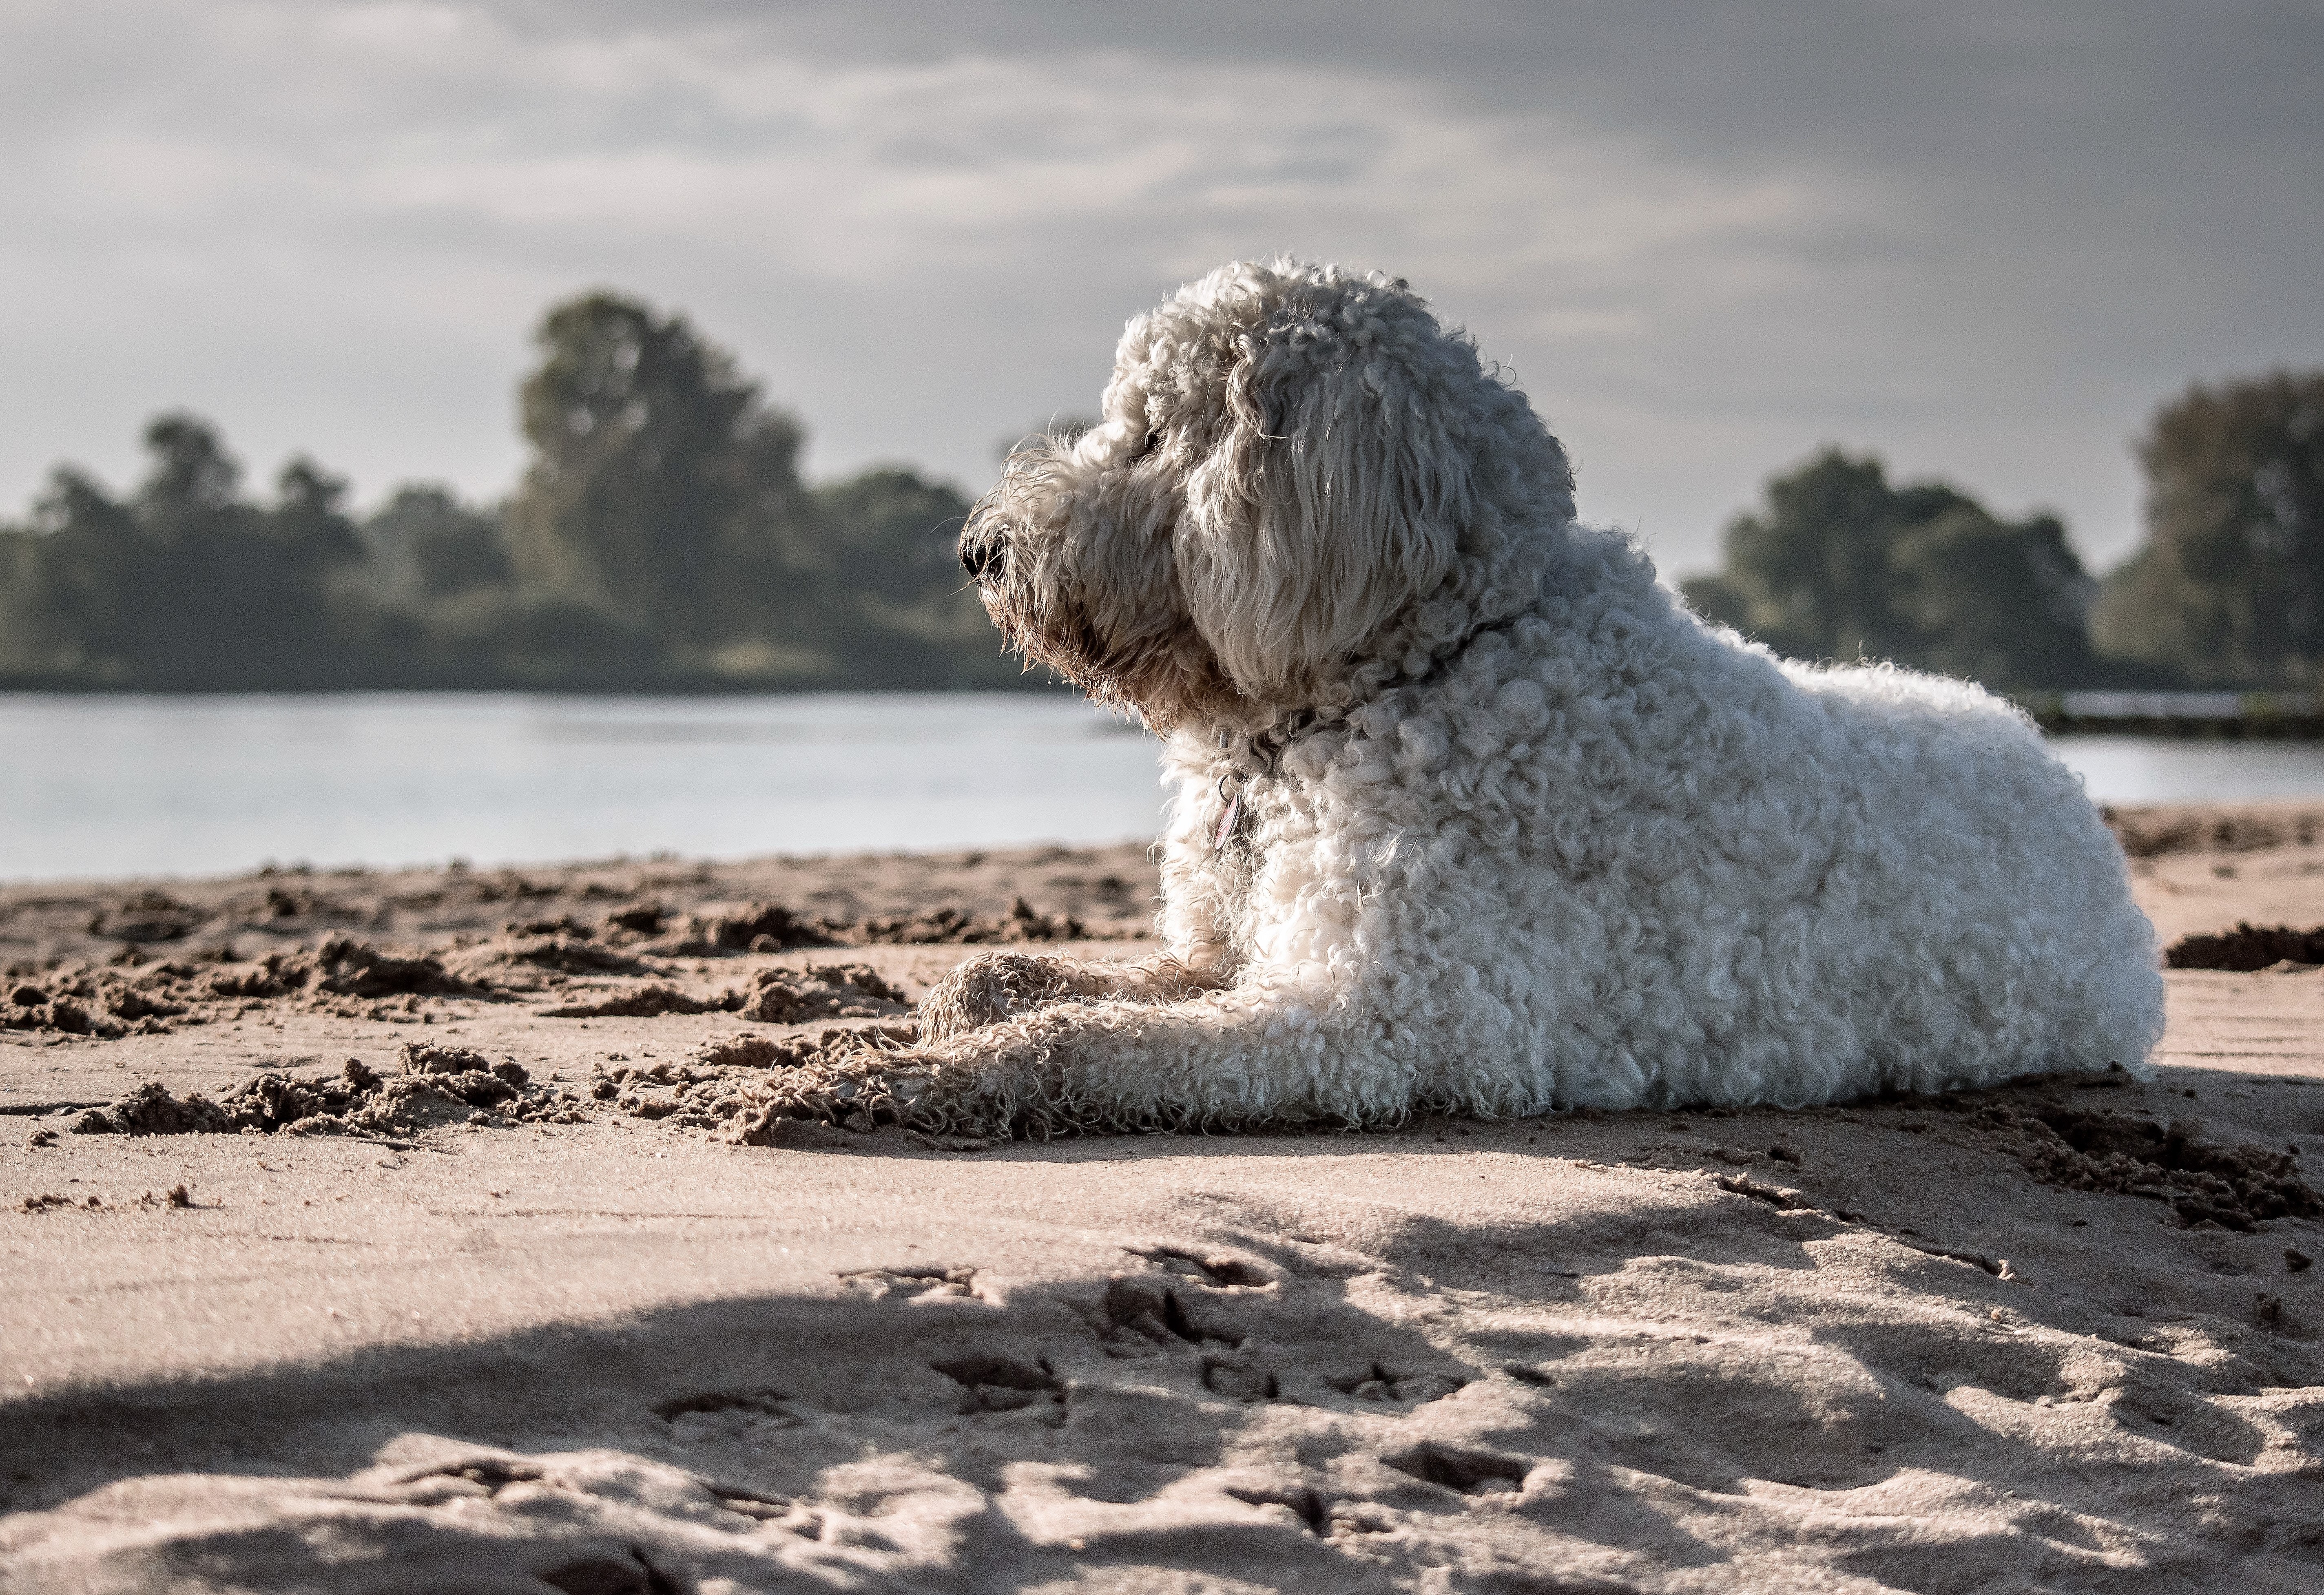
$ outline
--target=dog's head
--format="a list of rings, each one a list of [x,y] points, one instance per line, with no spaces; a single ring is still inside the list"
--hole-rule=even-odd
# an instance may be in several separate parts
[[[1404,282],[1321,265],[1231,264],[1185,288],[1125,330],[1098,425],[1074,438],[1047,438],[1019,447],[963,531],[960,557],[1010,642],[1102,699],[1134,708],[1158,729],[1201,718],[1256,718],[1318,702],[1361,660],[1424,661],[1481,624],[1516,612],[1537,592],[1548,539],[1572,517],[1565,458],[1522,399],[1481,365],[1472,342],[1445,329]]]

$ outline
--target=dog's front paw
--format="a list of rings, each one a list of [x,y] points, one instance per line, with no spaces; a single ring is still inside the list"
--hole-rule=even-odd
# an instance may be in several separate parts
[[[892,1050],[866,1046],[850,1051],[819,1054],[807,1062],[773,1074],[733,1122],[729,1139],[744,1145],[772,1145],[784,1120],[818,1121],[861,1130],[892,1125],[946,1135],[1005,1135],[1005,1128],[988,1124],[959,1087],[959,1067],[938,1056],[918,1049]]]
[[[1056,957],[995,950],[978,953],[961,963],[932,987],[918,1008],[923,1036],[931,1041],[958,1037],[1070,996],[1089,994],[1104,990],[1102,982]]]

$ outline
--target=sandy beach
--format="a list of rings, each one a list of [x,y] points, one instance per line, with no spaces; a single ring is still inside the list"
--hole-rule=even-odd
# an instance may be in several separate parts
[[[1103,1590],[1155,1591],[2314,1590],[2324,1558],[2324,971],[2175,969],[2157,1072],[1800,1111],[1587,1113],[1516,1122],[1419,1120],[1395,1133],[1099,1139],[1001,1146],[759,1118],[753,1087],[837,1028],[908,1034],[911,1003],[973,946],[1003,940],[1123,958],[1143,955],[1154,866],[1129,847],[242,879],[0,889],[0,1587],[11,1590]],[[2324,924],[2324,804],[2122,812],[2137,893],[2166,943],[2235,927]]]

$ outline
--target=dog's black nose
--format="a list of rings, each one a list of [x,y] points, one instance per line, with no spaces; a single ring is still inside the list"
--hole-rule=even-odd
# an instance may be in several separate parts
[[[990,571],[997,573],[1004,562],[1006,545],[999,540],[974,539],[963,541],[959,556],[963,567],[972,578],[981,579]]]

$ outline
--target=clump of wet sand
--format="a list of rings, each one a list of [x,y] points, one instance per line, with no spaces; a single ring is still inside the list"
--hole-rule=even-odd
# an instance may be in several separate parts
[[[2286,926],[2258,927],[2240,921],[2229,930],[2216,934],[2200,933],[2181,937],[2165,949],[2165,964],[2171,968],[2221,970],[2245,973],[2281,969],[2288,973],[2324,967],[2324,926],[2303,931]]]
[[[740,1010],[742,1019],[787,1025],[832,1018],[883,1019],[904,1013],[912,1006],[906,994],[867,963],[807,964],[763,970],[755,974]]]
[[[214,1102],[199,1093],[174,1093],[160,1082],[146,1081],[106,1107],[86,1111],[69,1126],[74,1134],[157,1135],[254,1133],[398,1135],[453,1122],[505,1128],[525,1123],[580,1121],[584,1101],[573,1092],[542,1088],[512,1056],[493,1061],[471,1048],[407,1042],[395,1074],[384,1075],[353,1057],[338,1071],[265,1070],[244,1080]]]
[[[578,941],[643,958],[681,959],[820,946],[1122,940],[1148,936],[1158,886],[1156,867],[1139,843],[1111,847],[775,858],[720,864],[613,861],[521,870],[295,871],[211,880],[0,886],[0,971],[33,972],[69,960],[97,966],[159,958],[226,963],[312,946],[337,930],[380,946],[446,954],[498,937]]]

